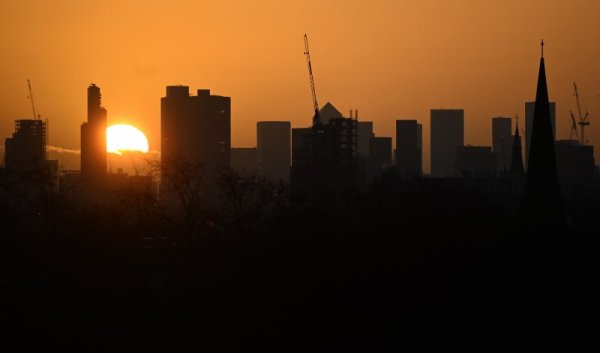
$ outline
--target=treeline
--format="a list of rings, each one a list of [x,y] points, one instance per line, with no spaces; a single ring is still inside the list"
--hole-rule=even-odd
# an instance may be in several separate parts
[[[224,349],[246,349],[252,345],[282,349],[381,350],[417,342],[423,346],[443,342],[466,343],[483,339],[487,348],[519,340],[548,340],[548,334],[565,330],[565,321],[577,325],[583,317],[598,314],[598,249],[593,216],[579,218],[577,227],[566,227],[547,234],[532,231],[518,214],[518,207],[464,188],[460,182],[428,179],[402,180],[388,173],[364,190],[351,190],[315,198],[289,194],[287,185],[271,183],[257,176],[222,171],[214,183],[202,178],[202,170],[181,165],[175,198],[179,206],[167,207],[152,193],[143,193],[138,189],[122,190],[99,203],[89,203],[73,197],[78,193],[20,187],[3,177],[0,187],[2,250],[2,334],[5,343],[27,351],[72,346],[89,351],[176,351],[217,345]]]

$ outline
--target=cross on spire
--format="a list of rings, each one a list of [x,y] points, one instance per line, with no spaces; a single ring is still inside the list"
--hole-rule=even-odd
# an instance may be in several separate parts
[[[543,38],[541,41],[541,56],[543,59],[544,55],[544,46],[545,44]]]

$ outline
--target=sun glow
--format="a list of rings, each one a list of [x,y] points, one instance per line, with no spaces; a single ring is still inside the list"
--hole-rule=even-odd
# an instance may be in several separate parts
[[[124,124],[116,124],[118,125],[113,125],[107,128],[107,152],[120,155],[126,151],[148,152],[149,148],[147,139],[143,132],[133,126]]]

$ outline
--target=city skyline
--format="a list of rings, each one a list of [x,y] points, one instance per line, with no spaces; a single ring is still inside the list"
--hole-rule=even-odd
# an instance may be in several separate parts
[[[303,55],[302,34],[309,33],[318,96],[321,102],[331,102],[343,112],[358,108],[361,120],[373,121],[375,135],[394,137],[395,119],[414,118],[423,124],[423,170],[429,173],[429,109],[456,108],[465,109],[465,144],[491,145],[491,118],[497,116],[524,117],[523,104],[533,99],[539,40],[543,36],[547,43],[546,58],[551,69],[548,76],[550,100],[557,102],[557,139],[568,138],[570,123],[569,110],[576,110],[572,81],[578,82],[582,103],[591,113],[591,125],[586,132],[591,144],[598,143],[599,130],[594,118],[600,107],[600,89],[594,79],[599,73],[600,49],[585,44],[598,42],[598,26],[592,16],[600,5],[581,2],[562,4],[555,2],[509,2],[493,5],[470,2],[430,2],[415,4],[378,3],[368,6],[360,2],[338,3],[294,3],[284,6],[275,2],[264,2],[259,5],[222,3],[199,8],[190,2],[179,2],[165,9],[164,16],[156,17],[162,2],[151,3],[139,8],[130,1],[98,7],[91,3],[65,3],[53,18],[43,18],[50,2],[2,4],[2,32],[20,34],[0,38],[0,46],[7,55],[2,61],[4,84],[0,92],[6,103],[0,111],[0,135],[7,138],[12,132],[12,121],[30,116],[25,86],[26,79],[31,78],[41,115],[50,120],[50,145],[78,150],[78,125],[85,117],[85,91],[81,89],[93,81],[102,87],[104,104],[111,111],[108,124],[129,123],[139,128],[148,136],[151,150],[160,150],[160,112],[158,100],[166,85],[183,84],[195,89],[208,88],[217,93],[232,97],[232,147],[250,147],[255,145],[254,127],[257,121],[289,120],[294,128],[308,126],[312,117],[308,79]],[[357,24],[336,30],[322,20],[329,16]],[[88,23],[77,18],[91,9],[98,11]],[[503,26],[501,21],[510,19],[510,26]],[[193,37],[198,46],[187,45]]]
[[[600,54],[598,23],[599,5],[575,1],[393,0],[220,1],[166,0],[24,0],[0,3],[0,98],[0,156],[0,237],[4,259],[0,279],[3,298],[2,343],[19,351],[72,347],[100,350],[188,351],[212,347],[232,352],[254,345],[291,350],[319,347],[335,351],[384,350],[441,343],[446,347],[536,346],[595,342],[587,318],[597,316],[600,287],[593,279],[600,269],[600,167],[594,157],[594,143],[599,144]]]

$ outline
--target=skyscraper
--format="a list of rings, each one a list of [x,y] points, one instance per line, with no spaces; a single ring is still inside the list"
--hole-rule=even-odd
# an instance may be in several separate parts
[[[236,148],[232,147],[230,152],[231,164],[231,169],[234,171],[243,175],[250,175],[258,173],[257,150],[256,148]]]
[[[5,166],[7,170],[21,172],[30,171],[38,168],[42,166],[46,158],[46,124],[44,121],[35,119],[23,119],[15,121],[15,131],[11,137],[5,139]]]
[[[460,176],[464,177],[479,178],[483,178],[495,176],[496,170],[496,155],[492,152],[492,148],[488,146],[469,146],[458,146],[456,149],[456,170]]]
[[[431,121],[431,175],[435,177],[449,177],[457,175],[455,168],[457,147],[464,145],[464,110],[460,109],[432,109],[430,117]]]
[[[532,136],[535,102],[525,102],[525,139],[526,149],[525,162],[528,166]],[[555,102],[549,102],[550,117],[551,121],[553,141],[556,142],[556,106]]]
[[[230,158],[231,140],[230,136],[231,116],[231,101],[229,97],[211,95],[209,90],[201,89],[197,91],[197,96],[190,96],[188,86],[166,86],[166,97],[161,98],[161,162],[163,166],[161,173],[161,194],[164,190],[169,166],[181,162],[202,168],[202,179],[209,183],[215,181],[218,175],[218,167],[230,167]]]
[[[275,182],[282,181],[287,183],[290,179],[291,151],[291,123],[284,121],[266,121],[257,123],[257,149],[258,167],[261,174],[268,179]]]
[[[88,87],[87,94],[87,121],[81,125],[81,174],[86,179],[96,179],[105,177],[107,172],[106,132],[107,124],[107,110],[101,106],[101,97],[100,88],[93,84]]]
[[[548,227],[547,221],[558,222],[559,202],[559,186],[555,151],[554,136],[551,119],[551,111],[546,80],[545,65],[543,53],[543,40],[542,43],[542,55],[540,61],[535,105],[531,133],[531,141],[526,179],[525,197],[529,219],[534,225]]]
[[[370,152],[367,165],[368,165],[367,181],[370,182],[381,175],[382,171],[388,166],[391,165],[392,159],[392,137],[372,137],[370,140]]]
[[[374,137],[373,128],[373,122],[369,121],[359,121],[357,125],[357,146],[358,152],[361,157],[366,159],[369,157],[370,145],[370,140]]]
[[[421,124],[418,124],[416,120],[396,120],[396,147],[395,160],[396,170],[403,176],[422,176],[422,154],[421,143],[422,139],[421,132]]]
[[[325,116],[332,116],[326,123],[314,123],[310,129],[292,129],[292,165],[291,182],[292,194],[303,197],[313,197],[325,194],[334,194],[359,187],[364,180],[364,169],[359,168],[357,146],[357,119],[338,117],[342,115],[328,102],[320,111],[321,118]]]
[[[512,129],[512,119],[503,117],[494,117],[492,120],[492,150],[495,155],[497,160],[496,169],[499,172],[503,172],[508,171],[511,165]]]

